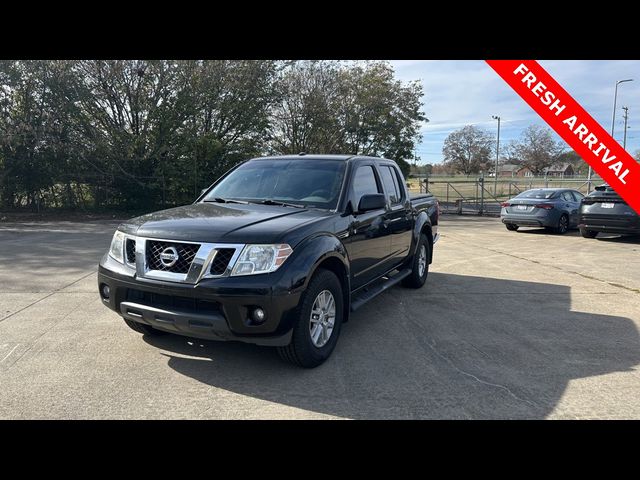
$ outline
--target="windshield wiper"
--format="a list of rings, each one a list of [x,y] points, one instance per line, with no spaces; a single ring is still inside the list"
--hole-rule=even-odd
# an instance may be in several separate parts
[[[227,199],[220,197],[215,197],[212,199],[208,200],[204,200],[205,202],[218,203],[233,203],[244,204],[248,204],[249,202],[231,199]]]
[[[307,207],[303,205],[284,202],[271,199],[266,199],[259,201],[255,202],[251,202],[251,203],[267,205],[272,205],[285,206],[298,208],[302,208],[303,209]]]

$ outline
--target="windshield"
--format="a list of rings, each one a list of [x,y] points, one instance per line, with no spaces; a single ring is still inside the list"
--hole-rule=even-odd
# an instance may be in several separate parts
[[[550,199],[554,197],[554,194],[558,192],[554,190],[542,189],[532,189],[534,190],[529,190],[518,195],[516,198],[521,198],[542,199]]]
[[[288,160],[252,160],[240,166],[219,182],[205,197],[203,201],[216,201],[216,199],[237,200],[252,202],[273,201],[285,202],[310,207],[329,209],[336,209],[345,169],[345,161],[305,158]]]

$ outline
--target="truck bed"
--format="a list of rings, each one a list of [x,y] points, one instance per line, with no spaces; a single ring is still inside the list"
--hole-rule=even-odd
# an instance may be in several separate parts
[[[430,198],[434,198],[433,194],[429,193],[417,193],[411,194],[410,192],[409,196],[411,201],[415,201]]]

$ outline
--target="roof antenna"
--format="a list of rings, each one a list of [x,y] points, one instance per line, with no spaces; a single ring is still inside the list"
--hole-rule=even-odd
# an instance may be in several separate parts
[[[297,155],[301,156],[305,156],[306,154],[306,152],[301,152]]]

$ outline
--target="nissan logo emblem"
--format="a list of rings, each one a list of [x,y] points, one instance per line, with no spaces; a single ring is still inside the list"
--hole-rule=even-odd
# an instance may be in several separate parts
[[[166,267],[169,268],[175,265],[179,258],[178,252],[177,252],[176,248],[171,246],[164,249],[159,255],[161,263]]]

